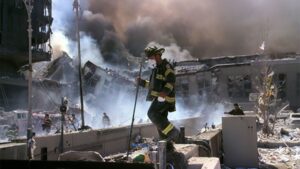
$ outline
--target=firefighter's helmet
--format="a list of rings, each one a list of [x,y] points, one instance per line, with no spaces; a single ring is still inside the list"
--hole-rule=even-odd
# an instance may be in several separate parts
[[[145,48],[145,50],[144,50],[147,57],[149,57],[156,54],[162,55],[162,53],[166,50],[163,48],[158,48],[155,46],[150,47]]]

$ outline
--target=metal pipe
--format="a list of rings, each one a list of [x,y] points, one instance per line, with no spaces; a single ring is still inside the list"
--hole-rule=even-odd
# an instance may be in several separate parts
[[[158,164],[157,157],[157,153],[158,155],[157,151],[151,151],[151,160],[154,165],[154,168],[157,169],[158,169],[157,162]]]
[[[64,149],[64,112],[61,112],[61,129],[60,133],[61,131],[60,137],[60,141],[59,152],[62,153],[63,153]]]
[[[139,90],[140,85],[138,84],[137,83],[136,92],[134,106],[133,111],[131,124],[130,129],[130,131],[128,143],[128,148],[126,158],[128,159],[130,148],[132,133],[135,116],[135,113],[138,96]],[[144,60],[144,57],[142,56],[140,64],[139,73],[138,75],[140,78],[141,74],[142,68]]]
[[[29,0],[30,1],[25,0],[23,1],[24,3],[27,11],[28,19],[28,51],[29,67],[28,72],[29,70],[28,81],[28,105],[27,124],[27,144],[28,144],[28,140],[31,138],[32,132],[32,49],[31,51],[32,45],[32,32],[31,15],[33,7],[31,3],[33,1]],[[28,158],[30,158],[31,154],[31,152],[28,152]],[[31,151],[29,150],[27,149],[27,151]],[[29,145],[27,145],[28,148]]]
[[[166,146],[167,142],[165,141],[159,141],[158,145],[159,161],[159,169],[166,169]]]
[[[61,128],[60,143],[59,149],[60,153],[63,153],[64,149],[64,131],[65,115],[66,113],[68,108],[66,107],[68,106],[67,99],[68,98],[64,97],[62,99],[61,107],[60,105],[61,119]]]
[[[78,54],[78,67],[79,77],[80,87],[79,85],[80,91],[80,95],[81,113],[81,129],[83,129],[85,128],[84,113],[84,107],[83,96],[82,81],[82,77],[81,60],[81,54],[80,39],[79,22],[79,4],[78,0],[74,0],[73,7],[75,8],[76,12],[76,22],[77,20],[76,27],[77,44]]]

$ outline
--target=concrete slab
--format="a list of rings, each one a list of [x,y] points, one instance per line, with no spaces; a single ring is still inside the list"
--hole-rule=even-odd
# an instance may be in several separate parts
[[[184,154],[186,159],[188,159],[192,157],[199,157],[199,150],[198,152],[199,148],[198,145],[194,144],[175,144],[174,146],[177,152],[180,152]]]
[[[197,135],[191,137],[187,137],[188,139],[187,143],[192,143],[197,145],[201,145],[203,147],[201,148],[200,146],[199,152],[199,156],[204,157],[219,157],[221,153],[222,142],[222,138],[221,129],[213,129]]]
[[[219,163],[219,158],[211,157],[193,157],[188,160],[188,169],[221,169],[220,162]]]
[[[8,144],[0,144],[0,160],[25,160],[27,157],[27,145],[24,143],[10,143]]]

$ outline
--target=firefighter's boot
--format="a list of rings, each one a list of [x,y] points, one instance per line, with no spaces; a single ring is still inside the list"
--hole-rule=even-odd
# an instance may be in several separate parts
[[[179,137],[179,133],[181,133],[179,131],[175,126],[167,135],[166,141],[172,141],[177,142]]]

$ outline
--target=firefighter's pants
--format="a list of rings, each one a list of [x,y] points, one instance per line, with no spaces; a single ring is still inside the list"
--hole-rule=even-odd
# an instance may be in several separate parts
[[[156,125],[160,138],[161,139],[165,139],[169,136],[168,135],[174,127],[173,124],[170,123],[168,119],[168,111],[171,105],[169,104],[171,103],[163,102],[158,102],[156,98],[152,103],[148,111],[148,116],[152,123]]]

